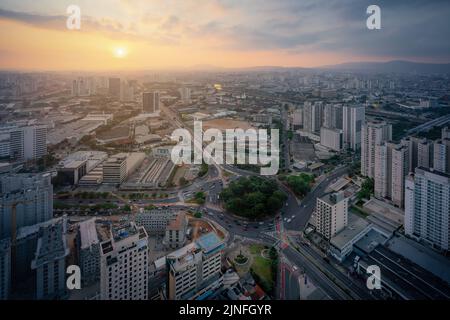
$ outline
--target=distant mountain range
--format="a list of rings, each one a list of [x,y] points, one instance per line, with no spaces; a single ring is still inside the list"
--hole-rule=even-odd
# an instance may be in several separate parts
[[[223,72],[238,71],[249,72],[253,71],[258,72],[267,72],[291,70],[324,70],[347,71],[355,72],[386,73],[406,73],[429,74],[450,74],[450,64],[421,63],[408,61],[394,60],[396,61],[382,62],[351,62],[334,65],[330,65],[312,68],[293,67],[271,66],[260,66],[236,68],[229,68],[210,65],[197,65],[187,68],[188,70],[197,71],[216,71]]]
[[[378,72],[383,73],[408,73],[429,74],[438,73],[442,74],[446,74],[450,73],[450,64],[421,63],[408,61],[394,60],[396,61],[382,62],[355,62],[345,63],[334,65],[324,66],[317,69],[325,69],[347,71]]]

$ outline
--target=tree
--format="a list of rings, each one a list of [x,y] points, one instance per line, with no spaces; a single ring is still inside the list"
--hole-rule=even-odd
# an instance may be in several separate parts
[[[179,185],[182,186],[186,185],[187,183],[187,179],[186,181],[185,177],[181,177],[179,180]]]
[[[205,203],[206,197],[204,193],[205,192],[196,192],[194,196],[194,199],[197,204],[201,204],[200,205]]]
[[[374,180],[371,178],[366,178],[366,179],[362,184],[361,189],[357,194],[358,201],[360,201],[363,199],[369,199],[372,194],[373,194],[374,190]]]
[[[237,215],[243,216],[252,219],[257,219],[264,216],[272,214],[278,211],[282,206],[287,197],[282,191],[278,190],[278,186],[274,180],[264,179],[257,176],[250,177],[242,177],[230,183],[228,187],[223,190],[220,195],[221,198],[224,202],[226,209]]]
[[[314,177],[311,175],[303,173],[299,174],[301,175],[294,175],[287,177],[286,181],[288,185],[296,195],[303,197],[304,196],[309,192],[311,188],[311,184],[314,180]]]

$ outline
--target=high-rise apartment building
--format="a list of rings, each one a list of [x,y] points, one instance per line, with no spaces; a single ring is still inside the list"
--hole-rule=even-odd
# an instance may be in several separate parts
[[[186,246],[167,255],[166,260],[168,270],[167,293],[168,300],[182,300],[193,299],[213,287],[219,285],[223,278],[221,272],[221,264],[222,252],[224,248],[224,243],[213,231],[199,238]]]
[[[304,126],[303,113],[303,108],[302,108],[298,107],[300,108],[295,109],[292,114],[292,123],[293,129],[298,129]]]
[[[392,150],[396,145],[392,143],[383,143],[383,144],[375,146],[375,152],[374,185],[374,193],[375,197],[380,198],[390,198],[392,189],[391,187],[392,183]]]
[[[343,109],[342,105],[338,104],[328,104],[324,106],[323,115],[323,126],[328,128],[337,129],[342,129],[343,127]]]
[[[316,102],[313,104],[310,102],[305,102],[303,109],[303,127],[304,131],[311,133],[319,133],[322,126],[323,116],[323,102]]]
[[[101,243],[100,262],[100,296],[102,300],[148,300],[148,272],[149,262],[148,235],[143,227],[137,227],[133,222],[128,222],[117,226],[112,226],[110,239]]]
[[[11,285],[11,242],[9,238],[4,239],[0,240],[0,300],[7,300],[9,297]]]
[[[398,207],[403,208],[404,206],[404,190],[405,178],[408,174],[409,162],[408,164],[409,158],[408,147],[402,145],[398,145],[392,149],[392,170],[391,199],[393,204]]]
[[[83,284],[88,285],[100,279],[100,242],[95,221],[95,217],[87,220],[80,222],[78,226],[77,238],[78,264],[80,267]]]
[[[182,103],[190,103],[191,101],[191,89],[188,87],[183,87],[179,89],[180,94]]]
[[[442,128],[441,133],[441,139],[450,139],[450,127],[444,127],[446,128]]]
[[[109,95],[117,99],[120,99],[121,89],[121,79],[119,78],[109,78],[108,83],[108,91]]]
[[[8,129],[9,139],[10,143],[9,147],[11,159],[15,160],[26,161],[39,159],[47,154],[47,126],[43,125],[36,125],[34,126],[14,126]]]
[[[120,91],[120,101],[134,101],[134,86],[129,82],[131,81],[123,81],[121,82]]]
[[[146,113],[155,113],[159,111],[160,109],[160,95],[158,91],[154,91],[150,92],[144,92],[143,95],[143,112]]]
[[[433,147],[433,169],[437,171],[448,173],[450,173],[450,141],[449,137],[444,139],[440,139],[435,141]]]
[[[377,145],[381,145],[383,142],[388,141],[392,139],[392,125],[388,124],[385,122],[369,122],[364,124],[362,128],[361,151],[361,174],[367,177],[374,178],[375,174],[375,150]]]
[[[67,294],[66,287],[66,265],[65,260],[69,253],[69,249],[66,240],[66,218],[61,218],[56,220],[52,223],[39,228],[37,246],[34,258],[31,264],[31,269],[35,271],[36,287],[36,291],[35,295],[37,300],[48,299],[61,299],[65,298]]]
[[[327,239],[330,239],[347,226],[348,216],[348,198],[345,198],[343,192],[337,193],[329,193],[322,197],[317,199],[315,211],[313,215],[313,219],[317,232],[319,233]]]
[[[343,135],[342,130],[338,129],[334,129],[323,127],[322,127],[320,131],[320,143],[324,146],[332,150],[339,152],[343,149]]]
[[[395,205],[402,208],[404,204],[404,183],[405,178],[409,172],[409,150],[407,146],[402,144],[397,144],[390,142],[386,142],[381,145],[377,145],[375,148],[374,191],[375,197],[390,200]]]
[[[445,251],[449,251],[450,233],[450,175],[430,169],[420,167],[415,169],[415,174],[408,177],[406,181],[405,192],[405,233],[412,237],[425,242],[437,248]]]
[[[361,146],[361,132],[362,126],[365,121],[365,110],[364,106],[343,106],[343,123],[344,145],[348,148],[354,150],[359,150]]]
[[[17,230],[22,227],[29,226],[50,220],[53,215],[53,188],[51,182],[51,176],[48,172],[44,174],[9,174],[0,176],[0,238],[15,238]]]
[[[433,162],[433,142],[429,140],[424,138],[424,139],[419,140],[417,144],[417,167],[432,168]]]

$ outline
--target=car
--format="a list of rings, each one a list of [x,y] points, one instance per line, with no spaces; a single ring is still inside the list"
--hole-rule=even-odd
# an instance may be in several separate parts
[[[298,267],[295,265],[293,265],[293,270],[296,271],[298,270]]]
[[[294,219],[295,217],[295,215],[292,215],[291,218]]]
[[[287,223],[290,223],[292,220],[289,218],[287,221]]]
[[[265,223],[263,222],[259,222],[259,225],[263,225]]]

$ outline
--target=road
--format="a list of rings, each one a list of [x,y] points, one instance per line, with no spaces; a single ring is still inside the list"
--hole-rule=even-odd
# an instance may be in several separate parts
[[[339,167],[330,174],[309,192],[301,202],[300,205],[297,201],[294,195],[285,187],[283,187],[286,192],[288,192],[289,197],[287,201],[287,205],[283,216],[291,218],[291,222],[286,224],[286,228],[290,230],[303,231],[311,217],[317,198],[323,196],[327,187],[334,180],[348,172],[348,167]]]

